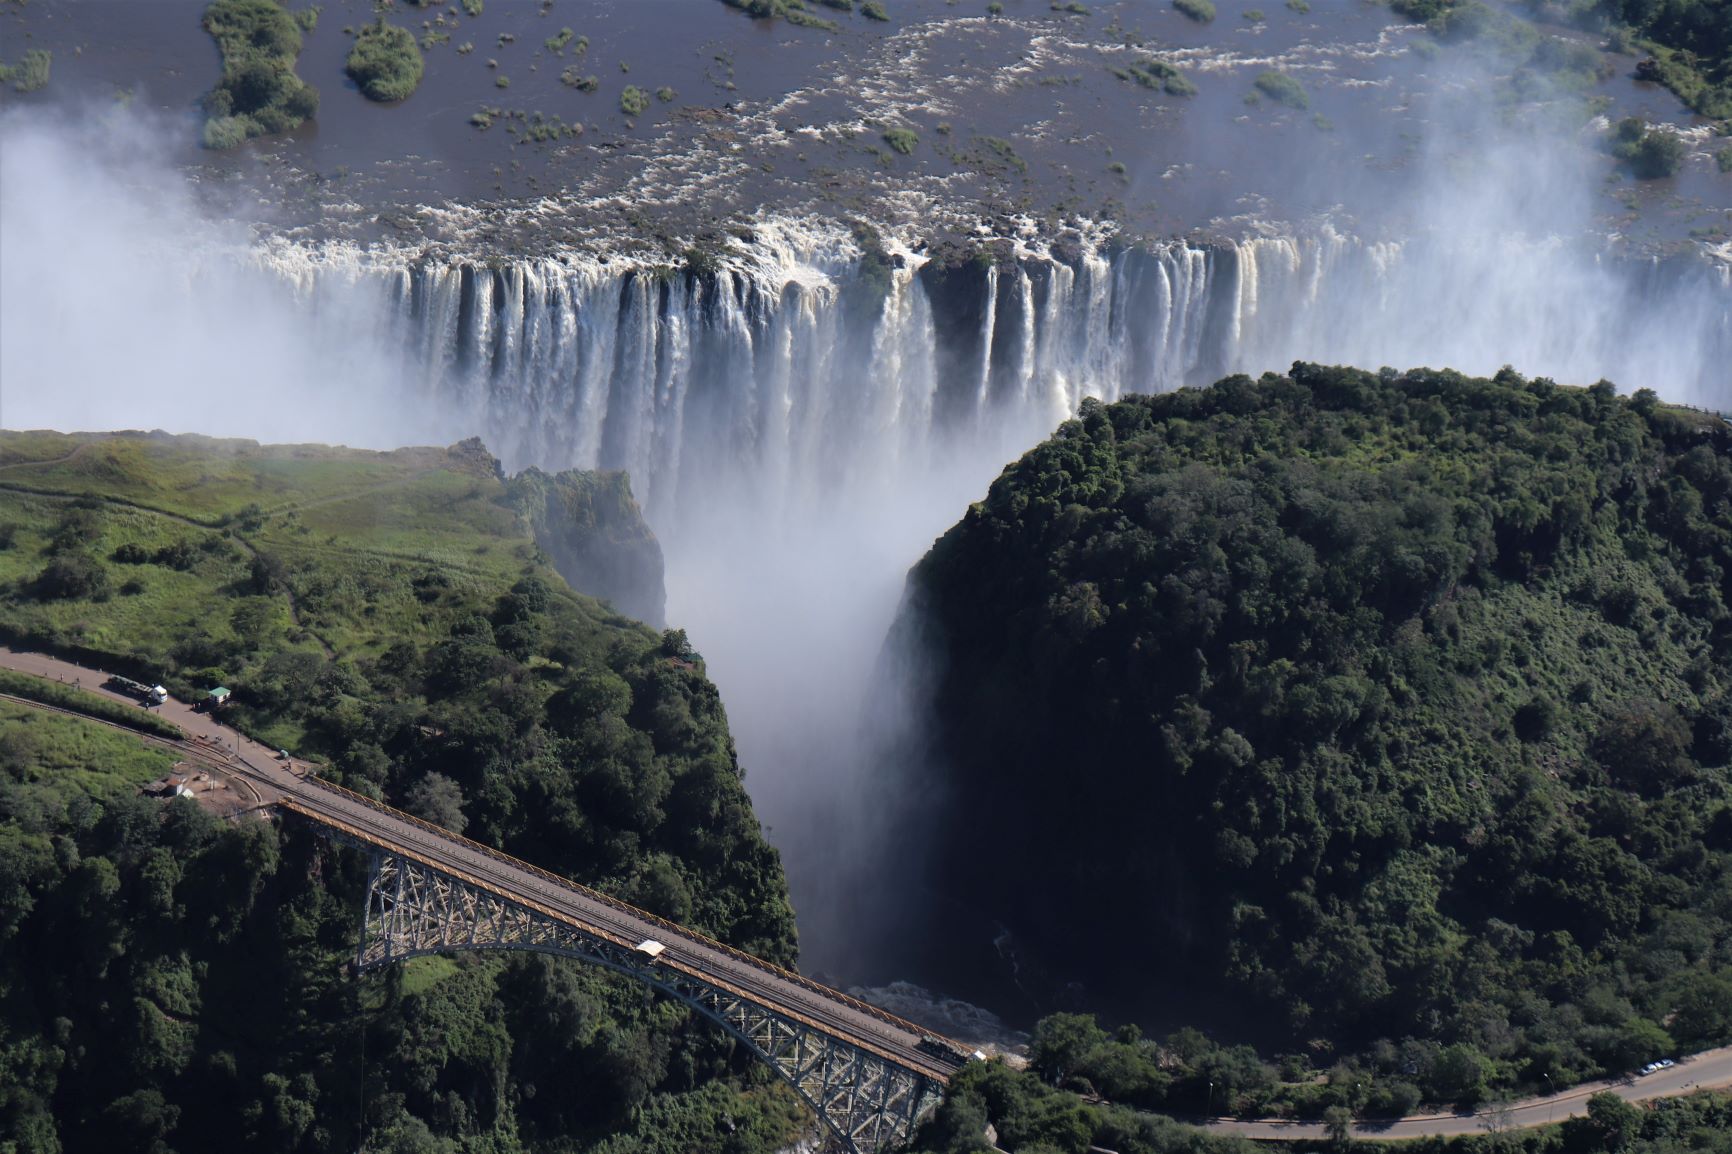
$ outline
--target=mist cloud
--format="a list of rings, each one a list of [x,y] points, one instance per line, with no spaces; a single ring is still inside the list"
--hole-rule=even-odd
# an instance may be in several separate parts
[[[0,118],[0,426],[81,430],[136,428],[241,436],[271,441],[321,440],[377,448],[436,438],[440,424],[420,407],[398,404],[402,369],[370,334],[379,324],[376,300],[329,301],[320,317],[297,305],[288,284],[253,267],[248,257],[252,236],[236,216],[226,220],[196,202],[185,177],[156,160],[162,129],[144,117],[118,111],[98,114],[18,110]]]

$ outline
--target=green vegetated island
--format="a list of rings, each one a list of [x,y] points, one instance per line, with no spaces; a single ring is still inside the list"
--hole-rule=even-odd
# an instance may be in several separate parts
[[[659,584],[660,561],[621,475],[533,474],[507,480],[479,444],[379,453],[168,436],[2,433],[0,437],[0,640],[53,650],[111,671],[152,678],[188,699],[219,683],[233,689],[230,721],[254,736],[324,761],[328,777],[784,964],[795,958],[795,930],[779,861],[753,817],[716,690],[679,632],[659,633],[570,588],[554,564],[594,583]],[[595,966],[521,953],[428,958],[359,978],[350,975],[366,861],[293,820],[221,822],[187,801],[140,798],[137,786],[166,772],[170,757],[98,724],[0,701],[0,1150],[90,1150],[768,1152],[793,1143],[810,1123],[792,1093],[737,1053],[723,1033]],[[98,699],[11,674],[0,693]]]
[[[930,716],[954,813],[938,824],[937,887],[998,919],[1099,992],[1126,997],[1150,982],[1252,1007],[1275,1037],[1262,1050],[1222,1047],[1188,1030],[1158,1043],[1061,1016],[1036,1030],[1033,1064],[1051,1083],[1182,1114],[1318,1115],[1330,1107],[1375,1117],[1541,1092],[1732,1041],[1732,431],[1719,416],[1659,404],[1653,393],[1563,387],[1506,370],[1491,380],[1430,371],[1372,373],[1299,364],[1290,372],[1106,405],[1094,402],[1009,469],[913,571],[902,629],[925,639],[937,657]]]

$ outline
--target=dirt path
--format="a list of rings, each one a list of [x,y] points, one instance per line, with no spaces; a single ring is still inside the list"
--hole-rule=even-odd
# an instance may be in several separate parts
[[[1401,1140],[1425,1137],[1458,1136],[1531,1128],[1586,1115],[1588,1098],[1605,1091],[1632,1103],[1685,1095],[1701,1089],[1732,1087],[1732,1046],[1680,1058],[1673,1067],[1652,1074],[1602,1080],[1573,1087],[1556,1094],[1531,1098],[1475,1113],[1411,1116],[1397,1120],[1355,1121],[1352,1131],[1354,1138],[1374,1140]],[[1272,1140],[1327,1139],[1327,1129],[1322,1123],[1220,1119],[1202,1123],[1205,1128],[1255,1139]]]
[[[97,441],[83,441],[69,452],[58,457],[36,460],[23,460],[0,465],[0,471],[47,466],[64,463],[71,460],[87,449],[92,444]]]

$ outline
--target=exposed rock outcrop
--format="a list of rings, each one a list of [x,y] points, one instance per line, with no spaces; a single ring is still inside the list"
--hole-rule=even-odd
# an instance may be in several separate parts
[[[665,623],[664,567],[660,545],[642,515],[625,472],[569,470],[553,474],[531,467],[507,481],[512,502],[529,523],[535,539],[567,582],[578,591],[610,602],[619,612],[659,628]]]

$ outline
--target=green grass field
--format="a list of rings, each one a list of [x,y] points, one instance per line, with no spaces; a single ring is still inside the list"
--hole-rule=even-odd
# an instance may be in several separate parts
[[[167,773],[176,760],[169,753],[144,745],[135,737],[99,723],[48,712],[9,701],[0,701],[0,769],[27,788],[40,786],[44,797],[74,789],[89,797],[99,798],[134,789]]]
[[[161,680],[181,694],[240,679],[268,658],[298,652],[350,661],[375,656],[400,640],[428,644],[446,636],[454,620],[487,612],[500,591],[525,575],[537,575],[574,608],[580,646],[629,623],[590,598],[573,593],[551,569],[516,510],[509,505],[491,458],[478,450],[427,448],[380,452],[182,436],[28,433],[0,433],[0,631],[65,652],[111,656],[119,668]],[[45,596],[39,583],[45,569],[66,555],[93,561],[101,587],[87,595]],[[259,736],[289,741],[295,732],[278,728]]]

